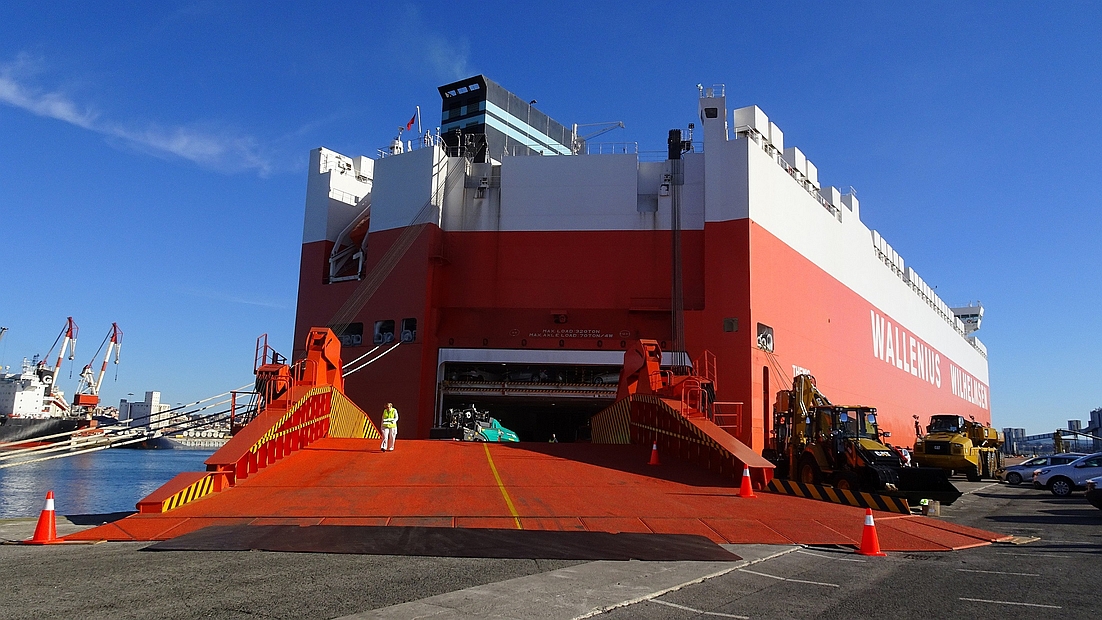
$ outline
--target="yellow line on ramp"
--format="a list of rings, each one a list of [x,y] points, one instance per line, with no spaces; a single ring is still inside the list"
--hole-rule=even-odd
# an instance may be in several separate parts
[[[519,520],[519,515],[515,508],[513,503],[502,481],[490,454],[488,443],[483,444],[490,468],[506,503],[515,521],[517,529],[523,529]]]

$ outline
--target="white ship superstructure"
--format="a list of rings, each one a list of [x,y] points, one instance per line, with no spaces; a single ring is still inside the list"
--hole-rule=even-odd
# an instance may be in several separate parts
[[[368,355],[375,346],[388,357],[347,378],[346,390],[366,411],[382,410],[378,398],[405,402],[403,435],[426,437],[448,407],[476,403],[528,439],[572,438],[615,393],[592,385],[619,366],[631,339],[650,338],[681,361],[714,353],[718,396],[740,410],[739,439],[759,451],[772,430],[774,396],[798,374],[811,373],[834,402],[877,407],[881,426],[904,446],[914,437],[913,417],[950,412],[990,422],[987,351],[976,336],[982,307],[950,307],[880,235],[862,222],[856,193],[820,184],[818,167],[755,105],[729,111],[723,85],[699,89],[699,115],[688,129],[671,130],[663,160],[641,153],[634,143],[604,146],[586,141],[482,75],[440,87],[443,130],[369,157],[347,157],[322,147],[310,156],[295,343],[314,325],[338,328],[349,358]]]

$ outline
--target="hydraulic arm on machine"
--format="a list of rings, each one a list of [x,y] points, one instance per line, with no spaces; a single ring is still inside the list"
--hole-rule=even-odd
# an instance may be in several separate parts
[[[880,440],[887,435],[877,427],[875,407],[834,405],[817,389],[814,377],[802,373],[794,378],[792,389],[778,391],[774,408],[774,445],[764,455],[776,464],[778,475],[807,484],[828,484],[838,489],[875,492],[905,498],[914,505],[923,499],[932,499],[948,505],[961,495],[941,469],[922,467],[905,467],[899,454]]]

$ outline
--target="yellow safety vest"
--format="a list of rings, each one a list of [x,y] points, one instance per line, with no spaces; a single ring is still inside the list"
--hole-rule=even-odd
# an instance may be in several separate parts
[[[384,409],[382,416],[382,424],[383,428],[397,428],[398,412],[395,408],[391,407]]]

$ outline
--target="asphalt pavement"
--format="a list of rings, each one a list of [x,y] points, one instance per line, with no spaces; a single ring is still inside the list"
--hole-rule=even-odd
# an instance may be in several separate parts
[[[966,495],[944,510],[940,519],[1018,536],[1017,544],[1000,544],[944,553],[891,554],[883,558],[860,557],[847,548],[746,545],[726,547],[745,559],[740,562],[586,562],[226,551],[142,551],[149,543],[112,543],[42,547],[0,545],[0,563],[7,585],[0,618],[335,618],[654,618],[922,618],[954,616],[968,618],[1098,618],[1102,613],[1097,585],[1102,582],[1102,512],[1088,504],[1080,492],[1065,500],[1031,488],[953,480]],[[35,520],[0,521],[0,538],[13,540],[31,536]],[[84,527],[88,520],[75,524],[59,520],[61,534]]]

